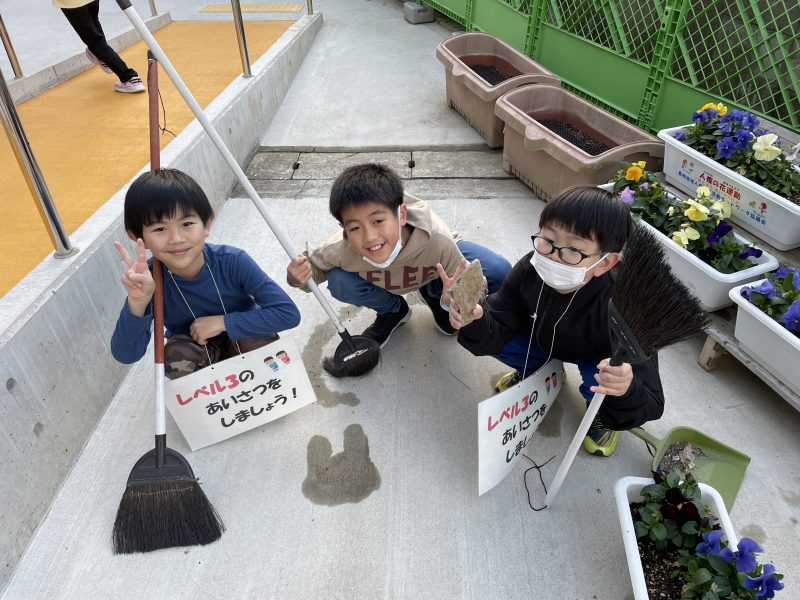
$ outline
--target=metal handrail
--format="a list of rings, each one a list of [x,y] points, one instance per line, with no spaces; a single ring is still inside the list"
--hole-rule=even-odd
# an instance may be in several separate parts
[[[64,229],[60,217],[50,194],[43,176],[31,149],[26,135],[21,123],[3,74],[0,69],[0,115],[5,133],[8,138],[32,196],[38,200],[37,205],[42,221],[48,225],[48,231],[55,251],[54,258],[65,258],[78,252],[78,248],[74,247]]]
[[[231,0],[232,9],[241,59],[243,72],[243,77],[252,77],[243,23],[240,1],[238,0]]]
[[[1,15],[0,16],[0,38],[1,38],[16,78],[20,78],[23,76],[21,68],[9,36]]]

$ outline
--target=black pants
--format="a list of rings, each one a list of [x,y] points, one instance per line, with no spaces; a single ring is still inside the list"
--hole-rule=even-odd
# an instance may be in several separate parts
[[[99,0],[94,0],[87,5],[72,9],[61,9],[67,19],[82,41],[95,56],[109,67],[119,78],[123,83],[138,75],[136,71],[128,67],[118,54],[108,45],[98,18],[99,8]]]

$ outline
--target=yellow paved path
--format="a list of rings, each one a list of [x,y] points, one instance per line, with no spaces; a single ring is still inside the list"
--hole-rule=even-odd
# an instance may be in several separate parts
[[[75,230],[149,161],[147,94],[119,94],[112,89],[116,78],[95,67],[17,106],[21,121],[68,233]],[[173,22],[153,34],[200,105],[205,107],[242,72],[234,26],[231,22]],[[54,249],[5,135],[0,135],[0,296],[5,294]],[[251,60],[261,56],[292,25],[293,21],[251,21],[244,26]],[[159,85],[165,106],[167,128],[177,134],[195,118],[162,69],[159,74]],[[120,54],[146,80],[146,46],[140,41]],[[173,138],[165,134],[162,138],[162,149]]]

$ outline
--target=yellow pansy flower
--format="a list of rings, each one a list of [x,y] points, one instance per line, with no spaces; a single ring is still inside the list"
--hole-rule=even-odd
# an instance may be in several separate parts
[[[721,103],[715,103],[711,102],[706,104],[697,112],[702,112],[709,108],[712,108],[716,110],[719,116],[724,116],[728,111],[727,107]]]
[[[688,245],[689,241],[699,239],[700,235],[697,231],[688,224],[682,224],[683,229],[672,233],[672,239],[684,248]]]
[[[723,218],[730,218],[731,210],[730,204],[726,201],[717,201],[712,204],[711,209],[718,211]]]
[[[670,206],[667,211],[667,216],[671,217],[673,216],[675,211],[675,207],[674,206]]]
[[[701,186],[696,189],[696,195],[698,199],[705,197],[706,198],[710,197],[711,193],[709,188],[706,186]]]
[[[638,164],[634,164],[627,169],[625,176],[625,180],[631,181],[638,182],[641,178],[643,174],[643,169]]]
[[[693,221],[702,221],[706,219],[709,213],[709,208],[694,200],[687,200],[683,202],[690,207],[684,211],[684,215]]]
[[[645,169],[646,163],[645,161],[639,161],[635,163],[632,163],[638,166],[642,169]]]
[[[777,134],[767,134],[757,137],[753,145],[754,157],[758,160],[768,162],[773,160],[781,154],[781,149],[774,145],[778,138]]]

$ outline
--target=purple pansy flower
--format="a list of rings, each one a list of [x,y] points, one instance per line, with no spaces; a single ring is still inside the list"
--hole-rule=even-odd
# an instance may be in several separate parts
[[[800,291],[800,271],[795,271],[792,278],[792,283],[793,287],[797,290]]]
[[[704,123],[708,121],[708,114],[704,111],[695,111],[692,115],[692,119],[695,124],[699,124],[700,122]]]
[[[778,295],[772,282],[765,280],[759,286],[755,288],[748,286],[741,289],[742,296],[749,300],[751,299],[751,294],[756,293],[771,297]]]
[[[738,150],[738,146],[731,136],[727,136],[723,137],[721,141],[717,142],[717,158],[729,158]]]
[[[714,244],[728,233],[732,231],[733,227],[726,220],[721,220],[717,226],[708,234],[707,240],[709,244]]]
[[[620,192],[620,198],[623,203],[630,204],[634,201],[634,196],[632,191],[628,185]]]
[[[778,279],[782,279],[788,274],[796,272],[794,271],[796,270],[786,267],[780,267],[780,268],[775,271],[774,271],[773,275]]]
[[[740,540],[737,546],[737,550],[735,554],[736,571],[743,573],[750,573],[756,569],[757,561],[754,555],[764,551],[754,540],[745,537]]]
[[[748,112],[743,115],[742,120],[742,127],[753,130],[755,128],[759,125],[760,121],[756,116]]]
[[[703,541],[696,546],[696,552],[699,554],[710,554],[721,558],[730,564],[734,559],[734,554],[729,547],[721,548],[721,540],[724,534],[722,530],[715,530],[703,534]]]
[[[787,330],[796,332],[800,332],[800,300],[795,300],[781,318],[781,321]]]
[[[784,588],[784,584],[779,581],[775,575],[775,567],[771,564],[765,564],[761,575],[757,577],[746,576],[743,584],[746,589],[751,590],[756,590],[755,598],[774,598],[775,592]]]
[[[650,189],[649,182],[648,184],[645,180],[640,186],[640,189],[643,191],[647,191]]]
[[[760,249],[752,246],[748,246],[741,251],[738,256],[743,260],[751,257],[756,258],[760,257],[764,252]]]
[[[733,122],[737,124],[741,123],[743,117],[745,113],[737,109],[730,111],[726,116],[722,116],[724,120],[727,116],[734,121]]]
[[[687,138],[686,134],[681,130],[676,133],[674,137],[675,137],[675,139],[682,142],[686,140]]]
[[[737,144],[738,149],[742,150],[746,150],[753,138],[751,132],[745,129],[740,129],[735,133],[733,137]]]

